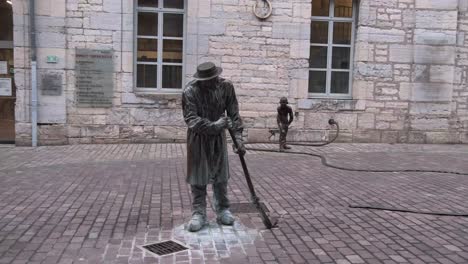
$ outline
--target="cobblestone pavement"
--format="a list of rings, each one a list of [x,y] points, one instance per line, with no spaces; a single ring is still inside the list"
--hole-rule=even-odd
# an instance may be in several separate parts
[[[0,263],[272,263],[468,263],[468,218],[349,208],[350,204],[406,209],[422,212],[434,212],[468,214],[468,176],[427,172],[395,172],[385,173],[344,171],[324,166],[318,158],[304,155],[269,153],[250,151],[246,157],[257,192],[273,216],[279,218],[279,229],[265,230],[258,214],[237,214],[237,223],[232,227],[219,226],[215,221],[213,212],[209,210],[210,224],[197,234],[186,232],[184,224],[190,216],[190,193],[185,181],[185,146],[180,144],[123,144],[119,145],[81,145],[29,148],[0,145]],[[429,169],[468,172],[468,145],[333,144],[318,148],[295,146],[292,150],[324,154],[331,164],[366,169]],[[230,155],[232,177],[229,186],[231,202],[246,202],[250,199],[237,156]],[[158,259],[138,246],[169,239],[183,243],[190,249]],[[272,148],[277,146],[258,144],[258,148]]]

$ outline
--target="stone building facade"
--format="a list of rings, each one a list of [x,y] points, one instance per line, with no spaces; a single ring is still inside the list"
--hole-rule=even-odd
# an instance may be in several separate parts
[[[252,10],[253,5],[264,0],[188,0],[184,2],[164,0],[184,7],[176,12],[183,15],[183,35],[165,39],[158,35],[155,39],[182,47],[182,56],[176,55],[175,64],[166,64],[185,76],[179,81],[187,84],[199,63],[211,60],[224,69],[223,76],[233,81],[246,127],[245,136],[249,141],[266,141],[270,135],[268,131],[276,126],[276,109],[280,97],[286,96],[294,110],[296,118],[288,136],[293,140],[326,140],[331,134],[327,119],[334,118],[341,125],[340,142],[426,143],[468,143],[468,0],[369,0],[353,1],[352,13],[347,20],[331,22],[324,17],[321,25],[332,27],[340,23],[352,23],[349,45],[311,44],[317,33],[314,26],[313,9],[327,5],[331,1],[317,0],[271,0],[272,15],[263,20],[256,17]],[[65,144],[131,142],[165,142],[184,141],[186,128],[182,118],[180,89],[139,89],[140,81],[136,80],[140,66],[139,44],[138,19],[144,20],[137,11],[145,11],[150,0],[37,0],[35,12],[39,90],[44,88],[44,77],[53,74],[61,76],[62,93],[50,95],[39,92],[38,125],[39,144]],[[31,111],[30,52],[28,0],[13,0],[15,84],[16,88],[15,131],[17,145],[31,145]],[[76,54],[79,49],[110,50],[113,55],[113,93],[111,107],[84,107],[77,104]],[[318,95],[311,93],[320,78],[312,74],[316,51],[328,48],[336,52],[340,46],[349,59],[342,70],[333,71],[335,58],[331,51],[325,52],[324,63],[323,80],[325,94]],[[335,76],[349,76],[349,90],[342,94],[332,94]],[[159,61],[152,66],[141,66],[142,71],[165,66]],[[347,1],[334,0],[335,16],[339,5]],[[159,78],[171,75],[163,71],[156,74]],[[334,37],[329,29],[323,36]],[[142,42],[151,43],[152,39],[148,37]],[[57,60],[48,61],[51,56]]]

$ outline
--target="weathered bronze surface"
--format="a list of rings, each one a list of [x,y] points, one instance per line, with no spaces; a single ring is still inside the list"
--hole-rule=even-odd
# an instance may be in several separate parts
[[[230,81],[219,77],[222,69],[209,62],[197,66],[197,72],[194,76],[195,80],[189,83],[183,91],[182,103],[184,119],[188,127],[187,136],[187,175],[186,182],[192,185],[193,205],[193,218],[189,225],[189,231],[199,231],[206,221],[206,185],[212,183],[214,191],[215,208],[219,220],[225,224],[232,224],[231,221],[223,221],[232,219],[229,210],[229,201],[227,197],[227,182],[229,178],[229,167],[225,129],[230,128],[234,133],[239,142],[243,141],[241,137],[243,128],[239,112],[238,103],[233,85]],[[240,143],[239,151],[245,153],[245,147]]]
[[[280,133],[279,146],[280,144],[280,151],[284,151],[284,149],[289,149],[291,148],[287,145],[286,144],[286,139],[288,131],[289,126],[293,121],[294,117],[292,108],[288,105],[288,101],[286,97],[282,97],[280,100],[280,105],[277,109],[277,122]]]

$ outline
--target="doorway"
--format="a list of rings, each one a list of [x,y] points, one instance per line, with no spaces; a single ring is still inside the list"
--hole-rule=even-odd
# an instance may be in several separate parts
[[[0,143],[15,143],[15,111],[16,91],[14,82],[13,39],[13,15],[11,1],[4,0],[0,0]]]

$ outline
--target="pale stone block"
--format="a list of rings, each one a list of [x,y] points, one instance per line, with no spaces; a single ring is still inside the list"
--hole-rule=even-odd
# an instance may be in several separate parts
[[[309,3],[293,3],[293,17],[296,18],[303,18],[310,19],[311,11],[311,4]]]
[[[38,113],[38,123],[58,123],[65,124],[67,120],[66,115],[66,105],[64,96],[47,96],[39,95],[38,102],[39,100]]]
[[[414,41],[416,44],[435,45],[455,45],[457,40],[457,36],[456,31],[447,30],[441,31],[437,31],[422,29],[415,29],[414,34]]]
[[[122,8],[123,0],[118,1],[112,0],[103,0],[103,11],[110,13],[122,13]]]
[[[37,32],[47,32],[64,33],[65,19],[64,17],[60,17],[42,16],[36,16],[36,28]]]
[[[121,16],[116,14],[99,12],[94,14],[90,17],[89,28],[93,29],[106,30],[120,30],[121,28]]]
[[[371,81],[358,80],[354,80],[353,82],[352,91],[354,100],[355,99],[372,99],[373,97],[374,87],[374,83]]]
[[[375,127],[375,114],[371,113],[364,113],[362,114],[358,114],[358,119],[357,128],[360,129],[374,129]]]
[[[399,138],[398,135],[398,131],[382,131],[381,134],[381,143],[387,143],[392,144],[397,143]]]
[[[411,103],[410,112],[410,114],[416,115],[420,114],[429,115],[450,115],[451,109],[450,103],[444,103],[422,102],[413,102],[415,103]]]
[[[416,8],[429,9],[457,9],[459,0],[442,0],[444,1],[438,0],[415,0],[415,4]]]
[[[289,96],[295,98],[306,98],[308,94],[308,80],[300,79],[291,79],[290,81],[290,85]]]
[[[388,64],[384,64],[368,63],[359,62],[357,65],[357,73],[362,76],[367,77],[381,77],[385,78],[385,77],[389,78],[393,76],[393,74],[392,65]]]
[[[425,131],[430,130],[445,130],[449,128],[448,119],[449,118],[434,118],[420,117],[416,117],[411,120],[410,127],[415,130],[421,130]]]
[[[377,130],[363,130],[365,131],[360,130],[356,130],[352,132],[352,142],[361,143],[380,143],[381,141],[381,132]]]
[[[438,65],[431,65],[430,68],[430,81],[433,82],[453,83],[454,79],[454,66]]]
[[[41,0],[35,2],[36,4],[36,15],[40,15],[58,17],[65,17],[66,15],[66,1],[60,0]]]
[[[157,127],[154,127],[154,134],[155,138],[159,139],[168,140],[186,140],[187,136],[186,137],[187,128],[182,126],[180,127],[158,126],[155,126]]]
[[[310,55],[310,45],[309,40],[291,40],[290,51],[290,58],[299,58],[308,59]]]
[[[119,126],[117,125],[94,125],[96,126],[91,126],[83,127],[82,133],[84,137],[108,138],[118,138],[119,136]]]
[[[128,72],[133,72],[133,60],[134,56],[133,52],[123,52],[121,53],[122,59],[122,71],[125,72],[130,73]]]
[[[423,10],[416,10],[416,16],[415,20],[417,28],[440,29],[456,30],[457,26],[457,10],[451,11],[445,11]]]
[[[122,6],[123,8],[122,13],[132,14],[133,16],[134,10],[134,3],[137,3],[133,0],[122,0]]]
[[[66,130],[67,131],[66,133],[67,137],[81,137],[81,127],[77,126],[73,126],[67,125]]]
[[[461,143],[459,134],[455,132],[426,132],[426,143],[431,144],[448,144]]]
[[[391,44],[390,46],[389,59],[391,62],[408,63],[412,62],[413,60],[413,46],[411,45],[407,45]]]
[[[133,32],[135,29],[136,23],[134,20],[134,14],[131,13],[121,14],[122,18],[122,26],[121,30],[125,31],[129,31]],[[115,14],[116,16],[120,16],[121,15],[119,14]]]
[[[198,34],[203,35],[211,35],[209,36],[216,35],[221,35],[225,33],[226,28],[225,21],[223,20],[217,19],[213,19],[202,18],[198,19]]]
[[[48,32],[39,32],[36,34],[37,40],[37,47],[40,48],[65,48],[66,42],[66,35],[62,33]]]
[[[455,46],[438,46],[418,45],[414,45],[414,62],[424,64],[440,64],[445,65],[450,64],[454,64],[455,60]]]
[[[413,83],[412,85],[411,100],[414,101],[423,102],[427,101],[434,102],[444,102],[451,101],[452,97],[453,89],[453,84],[425,83]]]
[[[461,11],[465,12],[468,11],[468,0],[459,0],[458,3],[459,5],[458,10]]]
[[[198,3],[198,17],[210,17],[211,15],[211,0],[199,0]],[[187,1],[190,2],[192,1]],[[195,2],[196,4],[196,1]]]
[[[14,64],[15,68],[22,68],[29,67],[30,65],[30,48],[18,47],[15,45],[14,50]],[[16,75],[16,71],[15,73],[15,77],[17,77]]]
[[[274,24],[273,22],[272,32],[272,36],[273,38],[302,40],[309,40],[310,38],[310,24],[296,23],[283,23],[275,22]]]
[[[385,29],[363,26],[358,28],[358,35],[360,35],[360,41],[366,41],[378,43],[378,42],[389,43],[399,43],[405,41],[405,31],[398,29]]]
[[[370,6],[366,5],[363,2],[365,1],[360,1],[361,5],[359,9],[359,17],[358,22],[360,26],[375,26],[377,21],[377,7]]]
[[[367,42],[359,41],[360,42],[356,42],[355,53],[354,57],[355,61],[366,62],[372,62],[374,57],[374,45]]]

